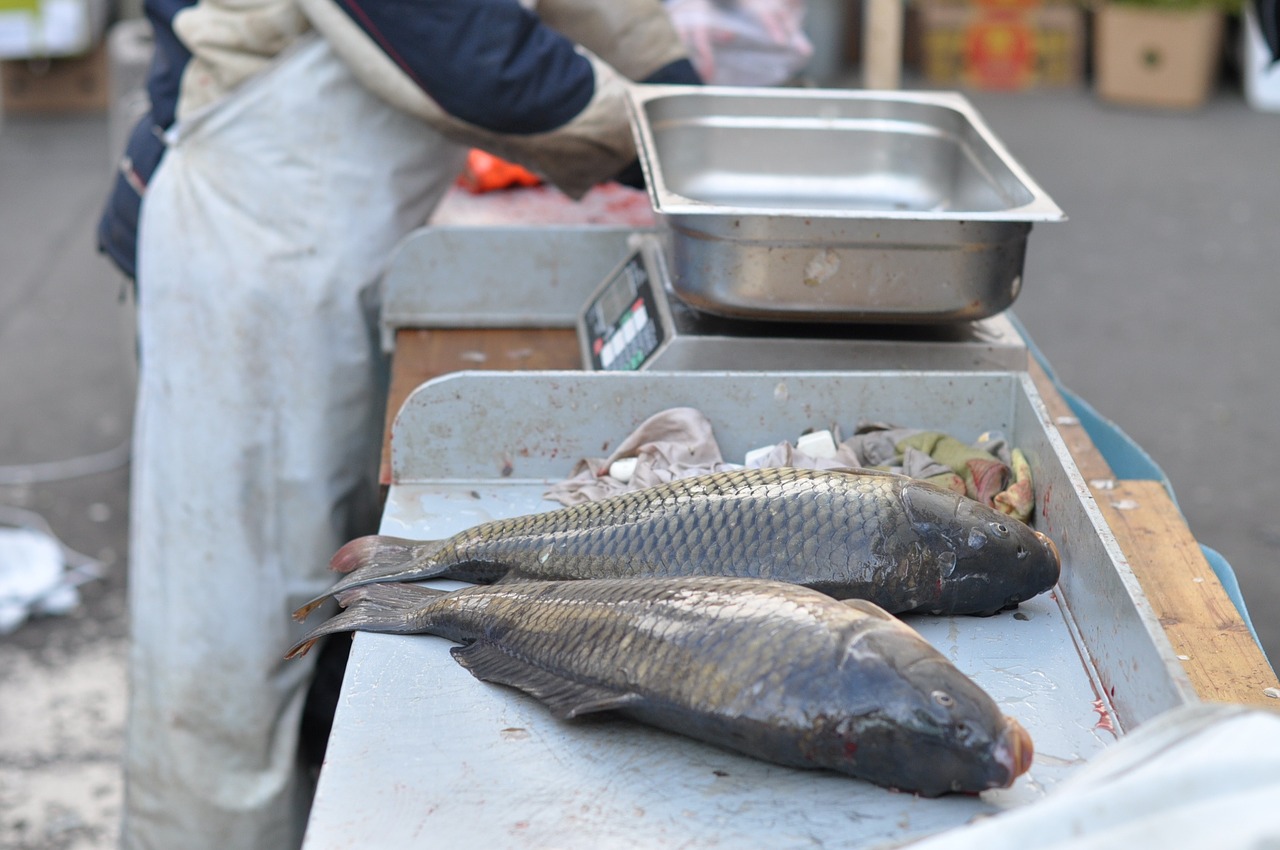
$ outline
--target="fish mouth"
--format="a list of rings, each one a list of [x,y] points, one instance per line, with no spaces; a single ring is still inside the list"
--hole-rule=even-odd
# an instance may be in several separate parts
[[[1034,745],[1029,734],[1015,718],[1004,716],[1005,727],[1003,734],[995,749],[994,758],[1007,770],[1007,779],[1000,787],[1010,787],[1018,777],[1027,772],[1031,766],[1034,756]]]
[[[1054,563],[1060,570],[1061,560],[1059,551],[1053,540],[1043,533],[1039,531],[1033,531],[1033,533],[1050,554]]]

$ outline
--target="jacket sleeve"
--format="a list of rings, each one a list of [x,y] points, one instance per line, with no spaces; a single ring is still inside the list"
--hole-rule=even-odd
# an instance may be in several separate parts
[[[661,0],[537,0],[536,11],[542,21],[574,42],[588,49],[630,80],[645,81],[675,62],[687,58],[687,53]]]
[[[621,171],[635,156],[625,104],[626,77],[581,42],[591,42],[640,78],[661,73],[663,68],[682,59],[684,52],[658,0],[541,0],[573,37],[558,30],[514,0],[299,0],[303,13],[368,87],[395,106],[418,116],[453,140],[479,147],[533,169],[573,197]],[[620,14],[590,16],[596,23],[575,20],[571,9],[612,3],[633,9],[630,17]]]

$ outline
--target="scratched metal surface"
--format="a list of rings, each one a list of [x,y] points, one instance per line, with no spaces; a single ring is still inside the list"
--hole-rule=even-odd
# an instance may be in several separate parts
[[[1031,458],[1041,504],[1035,522],[1058,543],[1064,558],[1064,581],[1055,591],[993,618],[912,618],[908,621],[1027,727],[1037,745],[1036,763],[1012,788],[972,797],[926,800],[835,775],[777,767],[614,718],[558,723],[535,701],[512,690],[479,682],[451,660],[448,641],[428,636],[357,635],[304,850],[473,846],[492,848],[725,847],[885,847],[957,826],[977,816],[1034,801],[1134,724],[1192,697],[1189,686],[1026,376],[1014,373],[689,374],[471,373],[432,381],[410,398],[395,425],[392,484],[382,532],[422,538],[442,537],[487,519],[553,508],[541,495],[547,483],[566,475],[579,456],[603,456],[645,417],[665,407],[695,403],[710,417],[726,460],[812,428],[841,424],[847,433],[862,416],[942,429],[967,440],[988,429],[1004,430]]]

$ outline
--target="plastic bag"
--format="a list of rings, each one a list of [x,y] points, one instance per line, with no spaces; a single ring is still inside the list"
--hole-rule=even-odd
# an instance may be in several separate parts
[[[519,165],[502,159],[479,149],[472,148],[469,152],[464,168],[457,178],[457,184],[473,194],[478,194],[510,188],[536,186],[541,185],[541,178]]]
[[[803,29],[805,0],[666,0],[666,8],[700,75],[708,84],[742,86],[773,86],[791,82],[803,71],[814,51]]]
[[[1274,810],[1280,795],[1280,714],[1269,710],[1222,704],[1190,704],[1165,712],[1127,735],[1037,802],[942,833],[912,845],[912,850],[1111,850],[1118,848],[1157,847],[1166,850],[1260,850],[1280,845],[1280,821]]]

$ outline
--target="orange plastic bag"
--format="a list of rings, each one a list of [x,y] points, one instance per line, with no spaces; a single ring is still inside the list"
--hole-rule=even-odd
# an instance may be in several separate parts
[[[458,184],[470,192],[477,194],[521,186],[536,186],[542,183],[541,178],[519,165],[508,162],[479,149],[471,149],[462,172],[457,179]]]

